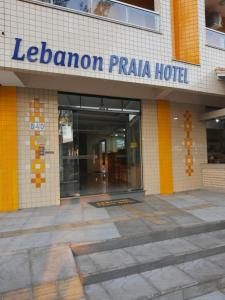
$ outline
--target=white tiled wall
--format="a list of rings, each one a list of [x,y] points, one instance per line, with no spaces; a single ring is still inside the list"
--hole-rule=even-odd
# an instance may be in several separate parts
[[[160,10],[161,24],[161,30],[160,34],[154,33],[149,31],[118,24],[87,16],[63,10],[32,3],[31,0],[27,2],[20,0],[2,0],[4,7],[0,6],[0,20],[5,20],[0,22],[0,33],[5,31],[5,36],[1,35],[0,52],[1,57],[0,62],[0,67],[4,67],[22,70],[27,70],[92,77],[147,84],[148,85],[164,86],[218,94],[224,94],[225,90],[225,85],[217,80],[214,71],[215,67],[225,66],[225,51],[211,48],[205,46],[205,25],[204,0],[198,1],[199,9],[200,46],[201,50],[201,66],[189,65],[179,62],[172,61],[171,21],[170,12],[170,1],[166,0],[161,0]],[[104,57],[106,64],[103,72],[95,72],[91,70],[86,70],[54,66],[53,64],[45,65],[36,62],[33,63],[14,61],[11,58],[15,42],[15,37],[19,37],[23,39],[23,50],[32,45],[40,45],[41,41],[46,41],[51,48],[57,50],[73,51],[81,54],[100,55]],[[112,75],[108,72],[107,59],[112,54],[133,58],[150,60],[153,65],[157,62],[168,64],[174,64],[188,68],[190,84],[189,85],[144,78],[132,76],[119,75],[115,71]]]
[[[59,147],[58,140],[58,107],[57,96],[55,92],[44,90],[21,88],[17,88],[17,111],[18,133],[18,151],[19,193],[19,207],[22,208],[36,207],[41,206],[56,205],[60,203],[59,184],[59,156],[58,151]],[[45,173],[46,183],[43,183],[39,189],[31,182],[31,160],[34,159],[34,152],[30,148],[30,138],[31,132],[29,125],[30,104],[35,98],[39,99],[44,104],[43,113],[46,121],[46,125],[44,135],[46,139],[46,151],[51,151],[53,154],[45,154],[45,160],[46,168]]]

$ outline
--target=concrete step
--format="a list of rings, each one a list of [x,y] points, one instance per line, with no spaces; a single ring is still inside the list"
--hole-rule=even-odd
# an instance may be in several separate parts
[[[184,237],[192,235],[197,234],[207,233],[216,231],[225,230],[225,219],[224,221],[212,222],[200,224],[194,224],[182,226],[177,226],[170,228],[162,230],[157,230],[147,233],[149,234],[144,234],[140,235],[140,234],[127,237],[123,237],[110,239],[103,242],[99,242],[86,245],[79,245],[71,243],[71,247],[76,255],[82,255],[111,250],[124,248],[133,246],[146,244],[148,243],[166,240]]]
[[[110,280],[103,281],[99,283],[91,284],[85,286],[85,294],[87,300],[97,300],[101,299],[108,300],[190,300],[221,300],[225,299],[225,295],[218,290],[223,290],[225,286],[225,253],[213,256],[212,256],[183,263],[156,269]]]
[[[134,246],[82,255],[75,255],[75,259],[77,263],[79,274],[84,284],[87,285],[117,278],[131,275],[173,265],[211,256],[225,252],[225,230],[214,231],[214,232],[188,236],[184,238],[179,238],[150,243]]]

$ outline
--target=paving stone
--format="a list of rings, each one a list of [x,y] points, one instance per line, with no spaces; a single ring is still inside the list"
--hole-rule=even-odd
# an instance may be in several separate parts
[[[33,290],[33,294],[32,292],[33,298],[31,299],[39,300],[37,299],[46,300],[54,300],[58,298],[58,294],[57,287],[55,283],[56,282],[47,283],[43,284],[42,284],[38,286],[34,286],[32,290]]]
[[[151,231],[150,227],[142,220],[140,219],[136,219],[132,220],[122,221],[115,222],[115,226],[116,225],[118,229],[120,234],[123,236],[129,236],[134,235],[143,234],[147,233]]]
[[[199,297],[193,298],[190,300],[225,300],[225,295],[221,293],[218,291],[216,292],[215,292],[201,296]]]
[[[83,275],[81,276],[86,276],[90,274],[94,274],[97,273],[97,267],[94,263],[92,259],[91,259],[89,255],[82,255],[75,258],[81,273]]]
[[[173,254],[183,254],[188,252],[197,251],[201,249],[190,242],[185,240],[186,239],[176,238],[178,239],[173,239],[160,242],[158,244],[169,252]]]
[[[127,253],[122,249],[117,249],[119,250],[108,251],[91,254],[89,255],[92,260],[97,267],[98,271],[104,271],[116,269],[127,266],[135,264],[135,260]]]
[[[88,300],[110,300],[109,296],[100,284],[93,284],[85,287],[85,291],[88,297]]]
[[[58,290],[58,299],[69,300],[80,300],[84,298],[84,292],[83,287],[78,276],[74,277],[76,278],[65,279],[67,280],[59,280],[61,281],[57,282]]]
[[[151,271],[142,273],[143,276],[154,286],[160,291],[163,293],[173,291],[174,289],[178,289],[183,288],[187,286],[191,286],[195,284],[197,282],[194,280],[189,276],[174,266],[169,266],[164,268],[158,269]]]
[[[13,290],[26,288],[30,286],[31,284],[30,272],[29,261],[29,257],[27,253],[27,252],[18,254],[12,255],[10,255],[0,256],[0,294],[6,292]]]
[[[182,215],[176,215],[169,217],[173,220],[179,225],[185,226],[186,225],[196,224],[200,224],[204,222],[204,221],[190,214],[186,214]]]
[[[205,204],[205,201],[189,195],[180,195],[176,194],[173,199],[169,200],[168,201],[165,197],[166,202],[167,201],[171,204],[178,208],[187,208],[198,205],[201,205]]]
[[[192,211],[191,213],[195,216],[207,222],[213,222],[218,221],[222,220],[221,221],[225,219],[225,207],[208,207],[210,208],[206,208],[193,210]]]
[[[149,284],[144,278],[139,275],[132,275],[130,276],[124,277],[108,281],[102,283],[103,288],[109,293],[111,299],[114,300],[138,300],[152,297],[157,295],[158,291]]]
[[[219,254],[214,256],[207,257],[209,258],[206,259],[217,265],[225,269],[225,253],[221,253],[223,254]]]
[[[189,287],[183,289],[183,296],[184,300],[199,296],[205,294],[213,292],[218,289],[217,286],[217,282],[215,281],[210,281],[212,282],[208,282]]]
[[[216,246],[218,246],[224,244],[224,242],[217,238],[216,237],[213,232],[209,233],[206,233],[189,236],[184,238],[184,239],[197,246],[203,249],[213,248]]]
[[[205,259],[199,259],[197,260],[178,265],[179,269],[183,271],[188,274],[197,281],[201,282],[218,279],[220,277],[224,274],[225,274],[225,270],[208,261]]]
[[[168,251],[164,250],[161,246],[160,248],[160,243],[155,243],[159,245],[152,244],[154,243],[151,243],[147,244],[141,245],[125,248],[124,250],[136,260],[140,263],[151,262],[149,261],[154,261],[161,258],[169,255]]]
[[[77,276],[76,268],[73,256],[71,251],[68,246],[55,246],[47,248],[38,248],[31,250],[30,254],[31,266],[31,276],[33,285],[43,284],[45,282],[53,282],[58,280],[65,279],[72,277]]]

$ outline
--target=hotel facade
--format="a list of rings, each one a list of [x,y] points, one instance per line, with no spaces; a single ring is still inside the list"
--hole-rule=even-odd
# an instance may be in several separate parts
[[[202,188],[225,189],[225,7],[225,1],[212,0],[120,0],[1,0],[0,8],[0,211],[11,211],[24,208],[57,205],[65,198],[72,199],[87,195],[132,193],[143,190],[146,195],[157,194],[168,194]]]

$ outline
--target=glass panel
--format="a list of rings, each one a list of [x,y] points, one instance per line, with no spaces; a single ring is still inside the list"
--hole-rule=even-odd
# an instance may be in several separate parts
[[[140,137],[140,116],[136,115],[129,115],[129,122],[127,130],[127,134],[128,154],[128,185],[129,189],[137,189],[141,187],[142,180],[141,163],[141,158]]]
[[[155,31],[159,31],[159,20],[158,15],[150,13],[149,11],[143,10],[136,8],[127,6],[127,15],[128,17],[127,22],[131,24],[148,28],[151,28],[155,30]]]
[[[225,120],[223,119],[217,119],[206,122],[207,132],[207,140],[208,158],[208,162],[211,163],[225,163]]]
[[[106,113],[81,111],[79,114],[79,130],[80,152],[79,160],[80,166],[80,191],[81,195],[125,191],[141,188],[142,181],[141,174],[140,127],[140,117],[133,114],[131,119],[130,114],[112,113],[108,112]]]
[[[81,96],[81,108],[90,109],[100,109],[101,105],[101,98],[99,97],[85,96]]]
[[[124,100],[123,103],[123,111],[138,113],[140,112],[140,101]]]
[[[78,119],[77,114],[70,110],[59,110],[59,147],[60,169],[60,185],[61,197],[75,196],[79,195],[79,162],[78,158],[79,152],[78,125]]]
[[[209,45],[220,48],[225,48],[225,34],[217,31],[213,30],[207,28],[206,31],[206,43]]]
[[[53,0],[53,4],[68,8],[73,9],[84,12],[91,12],[91,0]]]
[[[59,102],[58,100],[59,106],[65,106],[69,107],[70,106],[76,108],[80,108],[80,97],[81,99],[80,95],[66,94],[60,94],[59,97]]]
[[[114,19],[120,21],[127,22],[126,6],[122,4],[113,2],[108,0],[93,0],[92,9],[92,11],[95,15],[102,16]]]
[[[115,110],[122,111],[122,105],[123,107],[122,100],[118,99],[104,98],[103,98],[103,108],[109,110]]]
[[[158,14],[153,12],[153,11],[141,8],[137,8],[130,5],[112,1],[110,0],[40,0],[40,1],[72,9],[105,17],[126,23],[139,26],[145,27],[151,29],[155,31],[159,31],[160,23],[159,25],[160,18]]]
[[[59,94],[59,103],[68,105],[75,102],[79,103],[78,99],[81,99],[82,105],[82,110],[77,110],[76,112],[68,108],[59,110],[59,136],[60,170],[61,197],[65,197],[89,194],[97,194],[111,192],[119,192],[142,188],[141,166],[140,129],[140,102],[118,99],[87,96],[83,96],[68,94]],[[102,102],[106,109],[97,111],[95,109],[101,107]],[[96,111],[90,111],[90,107]],[[131,112],[125,114],[125,110]],[[84,106],[88,110],[83,110]]]

